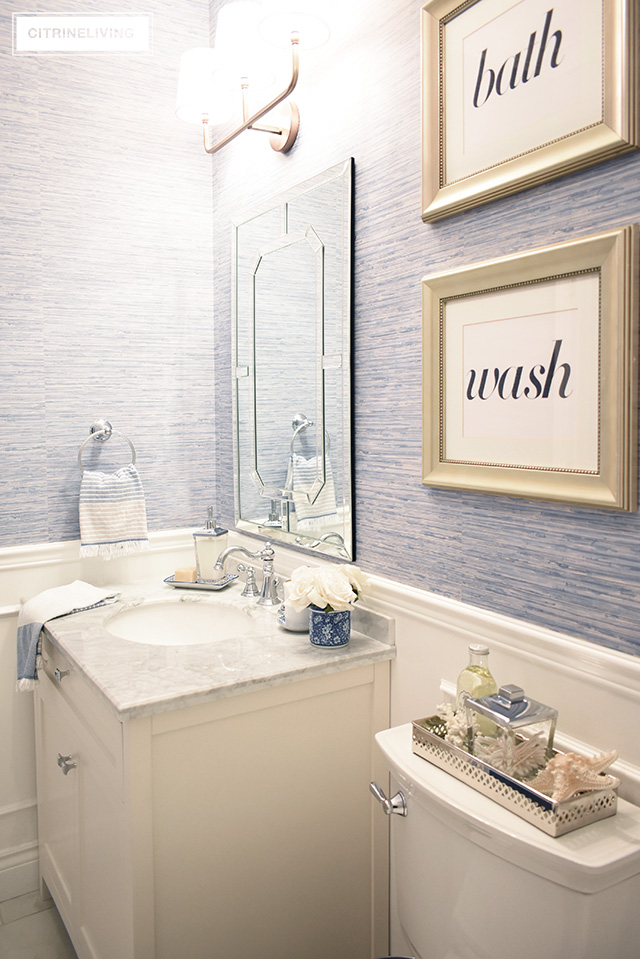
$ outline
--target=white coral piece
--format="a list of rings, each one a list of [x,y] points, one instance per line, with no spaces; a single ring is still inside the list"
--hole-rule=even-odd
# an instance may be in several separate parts
[[[482,736],[476,737],[474,744],[474,752],[476,756],[496,768],[515,778],[523,780],[532,775],[544,765],[546,756],[546,740],[542,738],[540,734],[529,739],[517,740],[515,736],[505,731],[500,731],[497,738]]]
[[[445,721],[448,725],[452,720],[455,714],[455,708],[451,703],[445,702],[436,706],[436,714]]]
[[[465,711],[463,710],[456,712],[454,706],[448,703],[444,703],[436,706],[436,712],[445,722],[446,726],[445,741],[461,749],[466,749],[468,742],[468,734],[469,728],[467,723]]]

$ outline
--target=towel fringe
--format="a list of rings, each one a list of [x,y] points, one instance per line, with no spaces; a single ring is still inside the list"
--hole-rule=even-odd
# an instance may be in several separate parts
[[[121,556],[150,550],[149,540],[144,540],[134,540],[95,544],[82,544],[80,547],[80,557],[85,558],[98,557],[107,560]]]

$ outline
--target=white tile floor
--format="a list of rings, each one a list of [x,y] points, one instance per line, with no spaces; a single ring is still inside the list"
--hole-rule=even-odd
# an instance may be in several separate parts
[[[38,892],[32,892],[18,897],[0,902],[0,958],[5,959],[78,959],[58,913],[51,899],[42,900]]]

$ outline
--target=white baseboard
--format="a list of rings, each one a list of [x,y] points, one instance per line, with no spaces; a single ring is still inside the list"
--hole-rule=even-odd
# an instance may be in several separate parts
[[[39,878],[38,849],[36,815],[36,799],[9,804],[0,808],[0,902],[32,891],[38,888]]]
[[[38,844],[36,840],[21,847],[0,851],[0,902],[31,892],[39,888],[39,871]]]

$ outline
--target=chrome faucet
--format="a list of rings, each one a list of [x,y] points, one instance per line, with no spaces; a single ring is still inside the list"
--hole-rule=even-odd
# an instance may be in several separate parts
[[[220,579],[224,578],[225,563],[229,557],[238,554],[250,559],[260,559],[263,564],[263,581],[261,594],[257,601],[258,604],[267,606],[280,605],[281,601],[277,594],[278,579],[275,573],[273,563],[275,552],[270,542],[266,542],[263,549],[255,552],[251,552],[242,546],[231,546],[221,552],[214,566],[214,570],[220,572]]]

